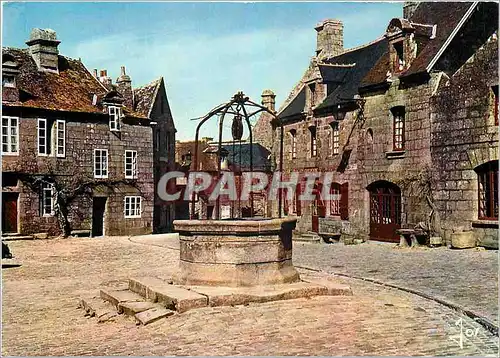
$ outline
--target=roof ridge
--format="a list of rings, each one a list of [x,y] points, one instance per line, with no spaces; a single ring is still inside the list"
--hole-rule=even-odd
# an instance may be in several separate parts
[[[341,55],[361,49],[367,47],[376,43],[380,41],[384,40],[385,36],[386,35],[382,35],[377,38],[376,39],[369,42],[368,43],[353,47],[345,50],[339,54],[326,59],[327,61],[335,58]]]
[[[163,76],[160,76],[160,77],[144,85],[133,88],[133,90],[138,90],[144,88],[153,86],[157,86],[160,83]]]

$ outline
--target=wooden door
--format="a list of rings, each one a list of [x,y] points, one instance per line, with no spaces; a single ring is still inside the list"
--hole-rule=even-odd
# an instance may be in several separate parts
[[[314,199],[312,207],[312,231],[318,233],[319,231],[319,217],[325,217],[326,208],[322,199],[321,194],[322,187],[321,183],[316,183],[313,191]]]
[[[401,228],[401,193],[399,187],[389,182],[381,181],[373,184],[368,188],[370,192],[370,239],[380,241],[399,242],[399,235],[396,234],[396,230]]]
[[[18,233],[18,210],[17,206],[18,200],[18,193],[2,193],[2,232],[7,233]]]
[[[104,219],[107,197],[94,197],[93,200],[92,224],[92,237],[104,236]]]

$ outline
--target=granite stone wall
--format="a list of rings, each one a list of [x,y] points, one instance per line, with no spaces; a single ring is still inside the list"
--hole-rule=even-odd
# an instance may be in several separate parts
[[[431,145],[433,190],[436,208],[440,216],[442,237],[449,243],[453,232],[473,231],[479,245],[498,249],[498,220],[491,222],[478,219],[478,179],[475,170],[479,165],[498,159],[498,127],[495,123],[493,86],[498,86],[498,38],[494,34],[448,81],[444,82],[431,100],[431,120],[432,128]]]
[[[32,189],[26,180],[19,180],[26,175],[49,175],[64,186],[74,187],[76,183],[90,182],[97,179],[93,178],[94,149],[108,149],[109,172],[107,181],[115,183],[109,187],[103,185],[96,187],[77,197],[70,206],[68,216],[72,230],[90,230],[92,223],[92,196],[104,196],[108,197],[104,226],[106,235],[125,235],[137,233],[148,233],[152,231],[153,208],[153,158],[152,131],[150,126],[123,123],[119,133],[110,132],[108,124],[89,116],[87,120],[60,117],[56,119],[66,119],[66,155],[62,158],[56,157],[52,154],[48,156],[39,156],[37,145],[37,116],[24,114],[19,120],[19,155],[2,155],[2,170],[17,179],[17,185],[8,186],[4,185],[4,191],[19,192],[18,210],[19,234],[46,232],[52,235],[61,234],[56,217],[42,217],[40,211],[40,193]],[[142,195],[142,211],[141,218],[124,218],[124,199],[126,195]],[[138,178],[129,183],[125,179],[125,150],[137,150]],[[7,114],[15,116],[16,112]]]

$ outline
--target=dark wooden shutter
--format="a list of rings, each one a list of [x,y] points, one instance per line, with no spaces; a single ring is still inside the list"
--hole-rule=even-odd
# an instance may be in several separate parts
[[[278,189],[281,191],[283,200],[284,207],[283,207],[285,216],[286,215],[289,215],[289,205],[290,205],[287,194],[287,190],[282,189]]]
[[[345,183],[341,185],[340,190],[340,196],[341,194],[340,203],[340,216],[342,220],[348,220],[348,215],[349,217],[348,210],[348,183]]]
[[[297,216],[301,216],[302,214],[302,203],[299,199],[302,187],[302,183],[299,182],[297,186],[296,187],[296,210]]]

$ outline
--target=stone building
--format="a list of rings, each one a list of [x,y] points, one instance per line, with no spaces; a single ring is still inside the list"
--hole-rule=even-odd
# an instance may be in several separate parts
[[[209,198],[218,180],[218,142],[214,142],[213,138],[205,137],[198,142],[198,167],[196,168],[194,163],[195,147],[195,141],[177,141],[176,146],[176,158],[178,170],[187,174],[192,171],[202,171],[210,174],[212,178],[212,185],[205,191],[195,196],[195,205],[194,218],[209,219],[216,217],[216,201]],[[259,143],[254,143],[251,150],[249,141],[244,140],[240,142],[223,142],[221,146],[221,171],[232,172],[235,178],[235,186],[239,199],[242,187],[242,173],[250,171],[250,157],[252,154],[252,163],[253,171],[264,172],[271,178],[272,174],[270,159],[270,151]],[[249,217],[251,213],[251,200],[240,200],[232,201],[226,196],[220,195],[221,218],[238,217]],[[265,190],[253,194],[253,217],[268,217],[268,208],[266,198]],[[188,219],[193,216],[190,210],[192,203],[180,200],[176,205],[176,219]],[[183,179],[177,179],[177,190],[181,191],[183,196],[187,181]]]
[[[453,231],[475,231],[481,245],[496,246],[498,241],[492,239],[492,230],[496,233],[498,220],[496,187],[497,183],[497,129],[494,123],[497,83],[497,39],[498,5],[494,3],[429,3],[404,3],[404,17],[392,19],[383,35],[368,44],[351,49],[343,49],[343,24],[337,20],[326,20],[317,26],[317,50],[303,76],[278,111],[278,116],[283,124],[285,156],[283,166],[288,175],[296,171],[301,173],[297,189],[288,205],[288,212],[300,216],[298,231],[333,232],[372,240],[399,241],[396,229],[423,225],[449,242]],[[320,194],[324,175],[315,182],[316,199],[311,202],[301,202],[298,198],[304,189],[303,175],[307,172],[333,172],[333,185],[328,189],[338,199],[325,202]],[[257,138],[261,143],[269,143],[276,132],[266,116],[262,116],[256,126],[259,130]]]
[[[134,89],[123,66],[115,85],[105,71],[90,73],[81,61],[59,55],[58,46],[60,42],[52,30],[33,29],[26,49],[2,48],[2,234],[30,235],[37,233],[58,234],[123,235],[147,233],[168,229],[169,212],[174,208],[162,208],[155,200],[155,184],[159,177],[173,162],[175,131],[162,78],[143,88]]]

